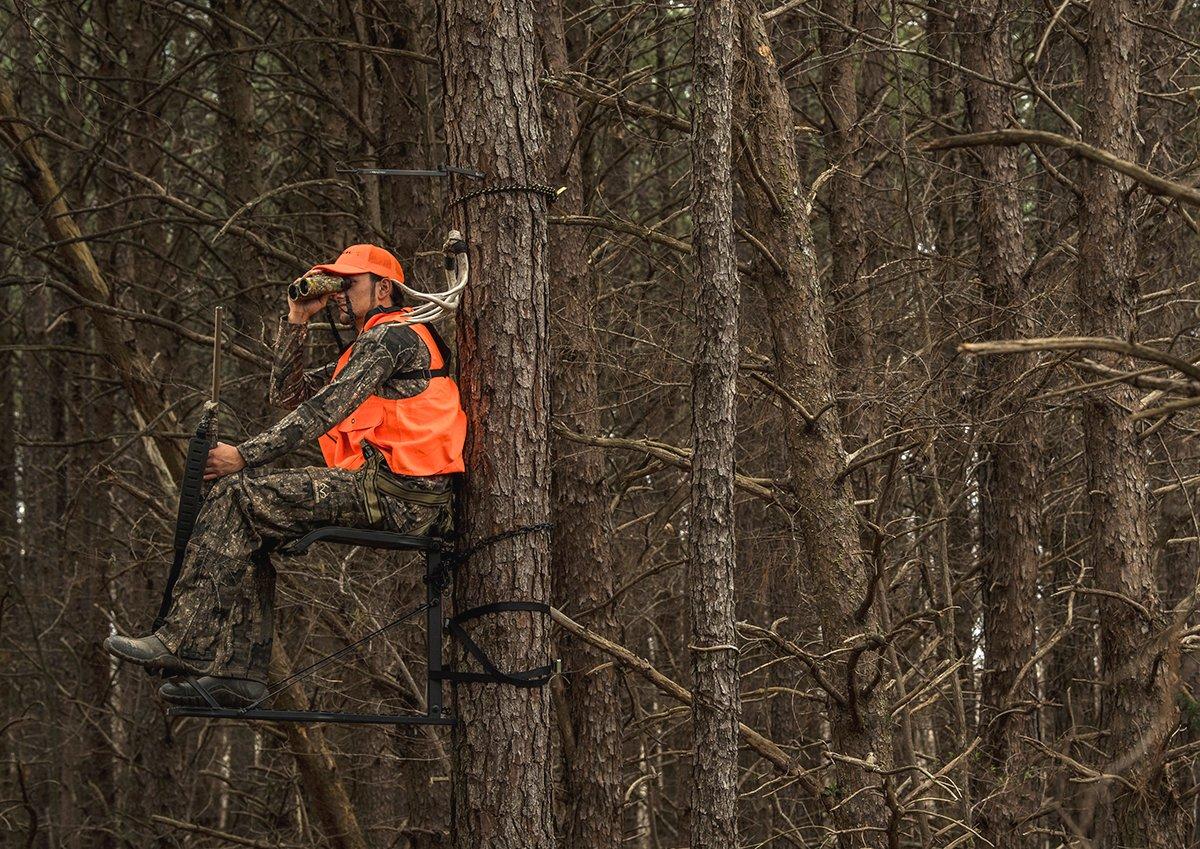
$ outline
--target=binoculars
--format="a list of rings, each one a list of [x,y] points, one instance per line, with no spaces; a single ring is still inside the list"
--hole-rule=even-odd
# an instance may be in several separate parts
[[[322,296],[328,294],[345,291],[348,287],[348,279],[339,276],[326,274],[315,274],[292,282],[288,287],[288,295],[290,299],[297,302]]]

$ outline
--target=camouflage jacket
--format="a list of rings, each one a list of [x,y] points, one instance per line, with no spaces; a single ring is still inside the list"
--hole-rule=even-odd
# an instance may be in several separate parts
[[[345,368],[333,379],[336,362],[313,369],[305,369],[305,350],[308,331],[306,325],[296,325],[280,319],[270,381],[270,402],[289,411],[277,424],[237,446],[248,467],[260,466],[293,451],[306,442],[314,441],[348,416],[371,394],[392,399],[412,397],[423,391],[429,383],[425,378],[398,380],[391,375],[407,371],[427,369],[430,364],[430,351],[411,328],[392,322],[378,324],[357,337]]]

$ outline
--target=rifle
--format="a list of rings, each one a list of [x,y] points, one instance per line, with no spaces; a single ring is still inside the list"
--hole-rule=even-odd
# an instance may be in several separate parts
[[[223,309],[219,306],[215,309],[214,322],[211,395],[202,407],[200,421],[194,434],[190,439],[186,453],[184,474],[181,483],[174,538],[174,557],[164,590],[158,613],[154,621],[152,630],[156,631],[165,624],[173,603],[173,591],[182,568],[190,538],[205,495],[203,477],[209,451],[215,444],[217,436],[217,421],[219,393],[222,326]]]

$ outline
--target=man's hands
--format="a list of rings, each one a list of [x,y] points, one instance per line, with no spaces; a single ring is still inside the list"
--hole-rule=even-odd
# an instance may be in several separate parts
[[[204,475],[204,480],[211,480],[240,471],[247,466],[237,447],[223,442],[217,442],[216,446],[210,449],[207,458]]]
[[[324,307],[331,295],[326,294],[318,297],[301,301],[295,301],[288,297],[289,312],[288,321],[293,324],[306,324],[310,318]]]

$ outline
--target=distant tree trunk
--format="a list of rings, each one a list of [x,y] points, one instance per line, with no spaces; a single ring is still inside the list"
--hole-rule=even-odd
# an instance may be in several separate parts
[[[113,832],[117,794],[115,782],[116,760],[111,736],[96,718],[111,710],[111,668],[108,657],[95,649],[98,636],[107,632],[105,613],[110,576],[105,552],[112,550],[111,528],[113,517],[107,495],[90,501],[82,496],[95,454],[90,439],[98,432],[109,432],[114,419],[111,395],[93,400],[89,391],[91,380],[76,378],[65,385],[66,410],[92,409],[93,414],[87,421],[68,415],[65,437],[81,445],[67,450],[64,464],[53,466],[67,496],[65,510],[57,516],[60,527],[59,544],[65,546],[65,554],[52,580],[66,580],[65,613],[58,641],[66,648],[65,664],[51,671],[55,691],[62,693],[60,707],[53,714],[76,757],[63,757],[61,784],[71,797],[74,816],[78,818],[78,831],[71,844],[92,849],[113,849],[119,842]],[[69,343],[97,348],[85,316],[78,312],[63,329]],[[103,371],[104,365],[94,357],[89,364],[94,381]]]
[[[18,499],[17,494],[17,461],[16,438],[0,441],[0,558],[5,574],[18,563],[20,548],[18,539],[19,527],[17,520]],[[10,434],[17,433],[17,397],[19,392],[20,364],[24,358],[14,349],[18,335],[15,331],[15,322],[5,319],[0,321],[0,369],[0,384],[8,389],[0,394],[0,427]],[[18,294],[14,288],[0,292],[0,317],[18,314],[17,302]]]
[[[20,437],[41,446],[21,451],[22,553],[23,575],[16,587],[56,586],[61,582],[66,556],[66,530],[62,521],[67,497],[67,476],[58,472],[66,463],[67,386],[56,377],[66,372],[65,358],[59,353],[30,361],[21,398]],[[82,753],[65,726],[69,702],[57,677],[69,664],[63,646],[61,595],[35,592],[19,608],[19,625],[27,645],[29,688],[34,690],[43,709],[19,738],[32,745],[18,755],[27,770],[33,801],[40,809],[43,830],[40,842],[28,842],[30,847],[76,847],[83,812],[74,804],[70,792],[73,782],[62,782],[61,764],[43,760],[45,751],[63,751],[78,759]],[[63,308],[60,298],[52,289],[44,288],[25,300],[26,338],[48,343],[54,338],[46,331],[54,316]]]
[[[756,3],[740,6],[742,55],[747,79],[739,85],[737,123],[747,134],[747,149],[739,159],[739,172],[750,226],[779,264],[779,269],[764,265],[761,276],[773,341],[777,383],[806,411],[804,416],[790,403],[781,403],[791,478],[799,505],[794,521],[801,548],[801,586],[811,599],[827,648],[861,645],[862,651],[840,653],[827,664],[825,675],[836,695],[830,694],[827,706],[832,751],[888,768],[892,760],[892,733],[876,681],[882,660],[875,595],[859,543],[859,520],[849,483],[841,475],[846,461],[839,418],[832,405],[835,373],[826,332],[825,307],[803,198],[807,193],[798,173],[791,106]],[[880,785],[885,780],[862,768],[834,759],[825,780],[831,794],[831,825],[839,830],[838,847],[883,846],[891,825]],[[821,412],[811,424],[805,417]]]
[[[1088,558],[1098,588],[1120,597],[1099,597],[1101,725],[1107,733],[1102,746],[1110,760],[1096,768],[1131,779],[1137,790],[1110,781],[1099,791],[1095,806],[1097,845],[1106,849],[1137,845],[1154,849],[1184,846],[1189,838],[1188,816],[1161,763],[1162,751],[1178,720],[1179,635],[1166,632],[1155,586],[1150,547],[1148,457],[1127,412],[1136,402],[1136,392],[1121,382],[1092,391],[1085,397],[1082,418],[1091,540]],[[1137,240],[1129,180],[1099,164],[1085,163],[1082,167],[1077,287],[1082,334],[1127,339],[1136,331],[1136,268]],[[1136,119],[1140,37],[1135,23],[1147,10],[1134,0],[1095,0],[1089,5],[1087,63],[1084,86],[1083,140],[1114,155],[1132,161],[1137,159]],[[1096,359],[1113,368],[1130,368],[1118,356],[1097,353]],[[1155,618],[1147,623],[1138,607]]]
[[[605,656],[581,641],[564,635],[559,644],[566,674],[566,699],[571,745],[564,745],[566,771],[564,849],[607,849],[621,843],[620,733],[616,670]],[[613,535],[604,480],[603,451],[559,437],[554,440],[552,515],[555,527],[552,561],[555,604],[565,611],[591,611],[583,621],[590,629],[611,639],[618,638],[612,595],[615,587]],[[595,326],[596,280],[587,263],[586,231],[575,227],[556,227],[549,233],[549,259],[558,276],[551,292],[552,323],[551,398],[556,422],[573,431],[591,434],[602,432],[597,367],[599,349]],[[578,123],[574,98],[547,90],[543,106],[546,120],[548,177],[568,190],[555,203],[556,214],[578,214],[584,211]],[[562,74],[569,66],[561,0],[541,0],[540,14],[544,61],[548,74]]]
[[[548,293],[546,198],[512,192],[479,197],[457,208],[472,255],[475,276],[462,301],[458,325],[462,395],[470,424],[465,455],[468,470],[459,528],[467,546],[499,532],[546,522],[550,518]],[[438,37],[441,58],[449,161],[486,172],[489,184],[544,182],[544,139],[537,81],[541,64],[536,41],[536,3],[520,0],[501,9],[483,0],[451,0],[439,6]],[[550,849],[554,843],[549,753],[549,696],[545,690],[484,684],[456,686],[455,707],[460,724],[453,756],[454,844],[461,849]],[[455,601],[460,608],[506,599],[548,599],[550,558],[547,534],[528,533],[482,549],[456,574]],[[548,628],[543,615],[502,614],[473,623],[473,636],[502,668],[517,669],[545,661],[548,650]]]
[[[856,443],[866,443],[878,437],[879,424],[873,413],[875,403],[875,329],[863,268],[866,256],[862,163],[863,132],[860,124],[859,79],[864,46],[854,32],[856,24],[856,0],[821,0],[820,49],[822,56],[821,101],[826,117],[825,136],[826,167],[836,169],[828,184],[830,278],[828,287],[835,302],[846,302],[846,315],[835,317],[834,346],[838,356],[838,383],[849,395],[844,431]]]
[[[405,56],[382,56],[377,58],[383,79],[381,87],[382,109],[378,163],[381,167],[402,168],[421,168],[434,165],[439,160],[433,148],[435,111],[429,89],[431,76],[437,73],[436,69]],[[419,250],[428,248],[421,239],[437,221],[432,218],[439,205],[438,188],[427,181],[383,178],[380,189],[383,229],[402,262],[407,263]],[[378,23],[374,30],[375,41],[385,48],[426,52],[432,48],[432,23],[428,20],[430,7],[424,0],[387,0],[388,19]],[[419,274],[409,274],[416,288],[422,288],[423,281]],[[416,271],[406,264],[406,272]]]
[[[976,775],[980,785],[974,795],[982,801],[978,828],[999,849],[1032,849],[1040,838],[1028,834],[1038,802],[1029,769],[1016,758],[1033,729],[1032,715],[1037,701],[1035,676],[1028,672],[1018,686],[1016,675],[1034,654],[1036,639],[1037,587],[1039,560],[1039,426],[1023,376],[1036,364],[1036,355],[983,358],[978,374],[982,461],[980,468],[981,557],[984,657],[981,699],[981,757]],[[1030,336],[1028,263],[1021,212],[1019,150],[1011,147],[987,147],[977,151],[976,213],[979,239],[977,265],[986,316],[985,334],[998,340]],[[986,80],[1007,80],[1013,75],[1008,21],[1012,14],[1008,0],[978,0],[965,10],[963,64],[981,76],[966,76],[967,106],[971,133],[1007,128],[1011,109],[1008,91]]]
[[[116,84],[128,77],[125,100],[136,104],[149,100],[146,107],[130,110],[118,99],[102,104],[101,114],[107,119],[120,121],[126,117],[128,126],[128,163],[136,171],[159,182],[163,180],[164,151],[159,141],[165,124],[158,113],[162,101],[154,96],[164,64],[171,52],[168,47],[176,22],[173,16],[161,15],[161,9],[148,0],[132,0],[121,31],[107,33],[104,55],[113,66],[109,71]],[[167,258],[170,244],[168,229],[158,218],[154,201],[142,200],[123,210],[119,203],[112,211],[113,217],[145,221],[138,231],[138,241],[149,255],[160,261],[157,275],[164,287],[174,289],[179,273],[171,263],[161,261]],[[138,276],[137,259],[132,247],[118,244],[115,250],[114,289],[128,288],[130,299],[135,298],[138,292],[132,285]],[[173,333],[148,333],[143,327],[141,339],[150,337],[155,351],[161,351],[173,361],[181,356],[180,339]],[[173,299],[165,299],[164,303],[154,305],[167,317],[177,321],[180,305]],[[122,181],[113,191],[137,195],[138,189],[131,181]],[[118,4],[97,4],[97,13]],[[122,49],[127,52],[129,67],[121,61]]]
[[[737,846],[737,760],[740,716],[734,597],[735,572],[733,494],[739,295],[733,236],[733,201],[731,155],[735,7],[732,0],[703,0],[697,3],[693,44],[694,96],[691,145],[693,244],[697,294],[697,344],[692,377],[692,465],[689,552],[686,586],[690,625],[689,643],[693,681],[693,780],[691,794],[691,846],[695,849],[720,849]]]
[[[825,645],[863,644],[863,651],[838,655],[826,671],[827,680],[837,682],[827,704],[832,751],[874,763],[885,770],[892,762],[892,747],[878,687],[872,685],[881,663],[880,646],[871,644],[879,631],[871,585],[859,542],[859,519],[850,486],[841,473],[845,459],[838,416],[826,407],[833,400],[834,367],[829,348],[822,294],[793,141],[791,105],[756,4],[742,6],[742,48],[747,76],[739,87],[738,124],[748,135],[748,149],[739,160],[740,183],[746,196],[746,211],[752,228],[780,265],[779,270],[764,266],[761,273],[774,345],[774,364],[779,385],[810,414],[824,412],[812,425],[790,405],[783,403],[785,435],[793,485],[799,504],[795,523],[800,545],[800,581],[814,608]],[[834,825],[840,830],[839,848],[879,844],[888,828],[888,813],[874,773],[834,760],[827,777]],[[764,180],[758,182],[748,158],[752,156]],[[857,688],[850,697],[845,686]]]
[[[24,336],[18,321],[8,318],[20,315],[22,294],[17,287],[0,289],[0,382],[8,390],[0,393],[0,425],[12,436],[0,445],[0,597],[6,596],[13,587],[20,586],[26,571],[21,554],[21,526],[18,521],[19,490],[18,481],[18,400],[24,391],[23,368],[33,356],[15,351],[16,341]],[[8,686],[0,694],[0,716],[7,718],[17,716],[23,708],[25,698],[18,687]],[[16,764],[22,747],[19,736],[0,733],[0,761],[6,764]],[[0,777],[0,791],[10,794],[15,792],[11,779],[17,768],[6,766]],[[10,660],[7,664],[11,670],[14,665]]]
[[[246,51],[248,39],[244,31],[246,0],[210,0],[212,11],[212,38],[215,47],[229,52],[217,62],[216,85],[220,106],[218,121],[221,155],[224,213],[228,217],[262,193],[260,152],[258,148],[259,126],[255,119],[254,92],[250,77],[254,54]],[[238,290],[247,282],[259,282],[264,278],[260,252],[244,239],[233,239],[226,244],[227,276],[234,296],[231,302],[237,329],[253,338],[263,338],[263,319],[267,292],[261,289]]]
[[[973,569],[972,512],[966,498],[953,499],[957,469],[972,452],[971,439],[962,431],[945,430],[932,434],[928,454],[930,467],[928,497],[935,516],[942,521],[936,533],[936,566],[933,594],[939,611],[939,655],[945,662],[960,665],[950,682],[951,696],[936,708],[941,718],[933,724],[937,751],[942,758],[951,752],[961,752],[973,737],[974,693],[971,642],[959,640],[959,635],[972,633],[973,592],[961,585],[956,593],[954,584]],[[936,371],[943,376],[939,389],[930,394],[931,415],[966,419],[967,410],[963,400],[968,368],[974,368],[973,360],[957,357],[953,346],[935,341],[957,335],[958,317],[954,312],[955,302],[947,298],[933,299],[923,310],[926,345],[937,352]],[[944,6],[926,8],[928,52],[927,76],[933,137],[949,134],[960,80],[946,62],[956,62],[955,8]],[[959,248],[957,150],[938,153],[934,184],[938,189],[931,212],[935,250],[942,262],[932,266],[930,280],[934,293],[960,272],[951,263]],[[963,797],[958,809],[964,822],[969,821],[971,803],[970,782],[971,759],[964,759],[951,775]]]

